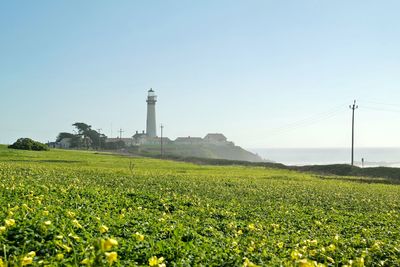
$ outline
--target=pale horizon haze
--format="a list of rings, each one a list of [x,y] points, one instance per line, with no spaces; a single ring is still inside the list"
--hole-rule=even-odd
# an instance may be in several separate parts
[[[86,122],[108,136],[116,137],[120,128],[124,131],[123,136],[128,137],[146,128],[146,92],[152,87],[158,96],[157,110],[157,125],[164,124],[165,135],[173,139],[180,136],[204,136],[208,133],[224,133],[228,139],[245,148],[272,148],[287,147],[330,148],[349,147],[351,143],[351,111],[349,107],[355,98],[359,107],[356,111],[356,147],[400,147],[400,28],[400,1],[319,1],[315,0],[293,1],[80,1],[17,1],[0,2],[0,143],[11,143],[21,137],[29,137],[43,142],[54,141],[59,132],[72,132],[74,122]]]

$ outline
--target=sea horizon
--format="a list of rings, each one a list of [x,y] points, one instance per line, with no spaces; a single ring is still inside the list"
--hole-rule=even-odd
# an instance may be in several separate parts
[[[248,148],[248,150],[259,155],[263,159],[287,165],[293,165],[297,166],[308,165],[345,164],[350,164],[351,158],[351,148],[329,147],[321,148]],[[400,167],[400,147],[358,147],[354,149],[354,165],[361,167]],[[362,163],[362,159],[364,159],[364,163]]]

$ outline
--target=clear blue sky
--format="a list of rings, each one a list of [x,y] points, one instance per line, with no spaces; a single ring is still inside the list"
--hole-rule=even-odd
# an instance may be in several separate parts
[[[206,1],[0,1],[0,143],[9,143],[20,137],[31,137],[41,141],[54,140],[59,131],[72,131],[71,124],[77,121],[86,122],[110,135],[112,126],[114,136],[120,127],[125,130],[124,137],[145,128],[146,92],[152,86],[160,98],[157,107],[157,122],[165,124],[165,133],[172,138],[179,136],[203,136],[209,132],[222,132],[231,140],[245,147],[344,147],[349,145],[351,116],[348,106],[354,98],[358,100],[356,142],[357,146],[400,146],[400,1],[339,0],[335,1],[306,0],[302,1],[234,1],[230,0]]]

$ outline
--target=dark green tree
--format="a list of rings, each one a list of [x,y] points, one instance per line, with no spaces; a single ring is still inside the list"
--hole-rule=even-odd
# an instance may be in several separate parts
[[[85,135],[86,133],[91,130],[91,125],[89,125],[85,123],[79,122],[77,122],[72,125],[73,126],[77,129],[78,133],[78,134],[86,136]]]
[[[66,132],[61,132],[57,137],[56,142],[60,142],[61,140],[65,138],[69,138],[73,139],[75,136],[74,134]]]
[[[71,148],[87,148],[85,149],[93,148],[100,149],[105,147],[105,141],[108,137],[103,134],[101,134],[95,130],[92,129],[92,126],[82,122],[77,122],[71,125],[77,129],[75,134],[64,132],[59,133],[56,141],[59,142],[64,138],[71,138]]]
[[[91,125],[81,122],[77,122],[72,125],[73,126],[77,129],[77,136],[79,136],[79,140],[80,142],[79,143],[77,138],[76,140],[79,148],[82,144],[86,149],[88,149],[95,146],[95,148],[97,144],[95,143],[96,139],[100,139],[96,135],[96,131],[91,129]]]

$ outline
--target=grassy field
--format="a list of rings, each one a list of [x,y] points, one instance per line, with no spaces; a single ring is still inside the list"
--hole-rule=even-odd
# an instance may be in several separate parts
[[[335,178],[286,170],[238,166],[203,166],[187,163],[128,157],[88,152],[54,150],[46,152],[15,151],[0,145],[0,266],[77,266],[81,265],[104,266],[236,266],[400,266],[400,185],[370,184],[355,182],[352,177]]]

